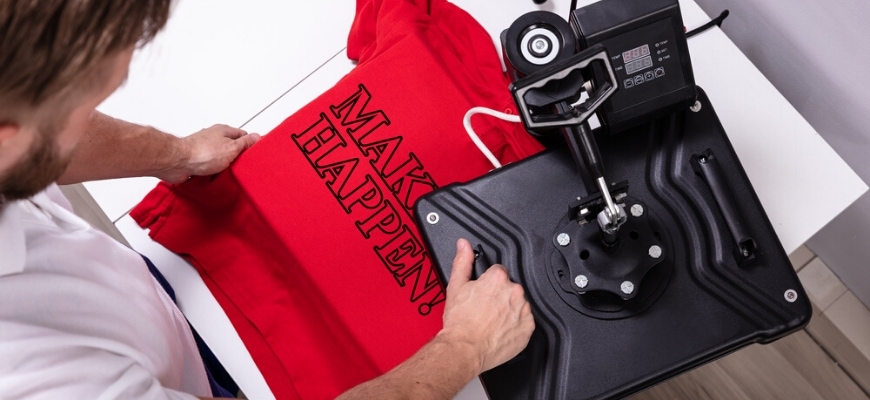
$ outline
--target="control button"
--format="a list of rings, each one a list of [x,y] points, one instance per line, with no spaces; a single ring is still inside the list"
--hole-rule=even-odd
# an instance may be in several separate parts
[[[642,75],[638,75],[634,77],[634,84],[637,85],[644,83],[644,78]]]
[[[624,80],[624,86],[626,89],[631,87],[634,86],[634,80],[631,78],[629,78]]]
[[[665,75],[665,72],[664,67],[659,67],[654,70],[655,77],[661,77]]]
[[[654,79],[655,78],[654,75],[653,71],[648,71],[644,73],[644,77],[646,81],[650,81]]]

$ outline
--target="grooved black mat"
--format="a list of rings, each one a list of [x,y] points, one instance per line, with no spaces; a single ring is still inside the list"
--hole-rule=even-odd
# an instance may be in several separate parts
[[[770,342],[807,324],[811,314],[811,305],[706,95],[699,90],[700,112],[682,111],[614,136],[597,137],[609,182],[628,181],[627,197],[622,198],[629,220],[619,233],[619,244],[626,250],[620,260],[613,261],[597,240],[597,223],[581,226],[570,218],[569,205],[594,193],[594,182],[577,170],[568,152],[558,148],[502,168],[472,182],[447,186],[418,200],[415,215],[443,280],[449,275],[457,238],[463,237],[482,249],[489,262],[505,264],[513,280],[524,286],[538,325],[529,345],[517,358],[482,375],[484,386],[491,399],[582,399],[623,397],[755,342]],[[589,278],[585,291],[578,288],[578,270],[585,276],[608,276],[618,282],[626,272],[619,268],[630,252],[629,262],[644,263],[649,270],[635,285],[627,300],[592,288],[595,278]],[[558,239],[561,232],[569,235],[570,245]]]

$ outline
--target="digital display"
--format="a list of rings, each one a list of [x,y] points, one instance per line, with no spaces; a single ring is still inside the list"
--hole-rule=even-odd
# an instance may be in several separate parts
[[[626,73],[630,75],[638,71],[651,67],[653,64],[652,60],[650,56],[648,56],[629,62],[625,64]]]
[[[650,55],[649,45],[645,44],[635,48],[622,53],[623,63],[627,65],[629,63],[633,61]]]

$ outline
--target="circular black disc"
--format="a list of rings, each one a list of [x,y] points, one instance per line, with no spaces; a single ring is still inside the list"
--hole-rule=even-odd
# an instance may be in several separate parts
[[[569,57],[576,52],[576,39],[568,22],[556,14],[546,11],[533,11],[523,15],[513,22],[506,32],[503,45],[507,63],[523,76],[531,74],[549,65]],[[545,37],[552,43],[546,55],[537,54],[530,49],[531,39]]]

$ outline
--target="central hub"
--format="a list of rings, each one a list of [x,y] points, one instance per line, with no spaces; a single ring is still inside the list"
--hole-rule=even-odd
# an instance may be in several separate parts
[[[591,292],[608,292],[624,300],[629,300],[635,297],[641,288],[643,279],[647,272],[665,259],[665,246],[650,219],[644,203],[628,197],[624,197],[625,206],[629,211],[627,219],[616,235],[616,240],[609,243],[602,241],[601,229],[596,224],[583,221],[571,220],[554,234],[553,242],[568,268],[567,272],[572,292],[581,295]]]

